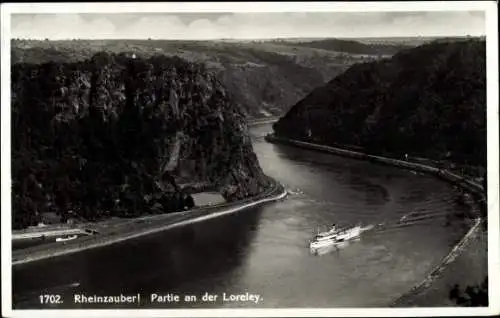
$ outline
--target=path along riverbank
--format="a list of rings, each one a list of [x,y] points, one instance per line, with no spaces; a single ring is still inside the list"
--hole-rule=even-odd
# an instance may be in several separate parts
[[[341,156],[374,162],[431,174],[447,182],[454,184],[472,194],[475,200],[471,206],[473,213],[476,217],[472,226],[465,235],[430,273],[429,272],[422,282],[394,301],[391,307],[425,306],[429,304],[429,300],[431,297],[437,306],[447,301],[448,285],[458,283],[457,281],[452,282],[450,276],[460,277],[459,269],[470,268],[467,263],[476,263],[470,261],[471,257],[478,257],[476,264],[480,262],[480,268],[487,267],[487,257],[486,244],[482,244],[487,236],[487,232],[482,227],[486,213],[486,204],[479,204],[486,202],[485,192],[481,185],[468,178],[438,167],[411,161],[411,158],[403,160],[380,156],[370,155],[360,152],[284,138],[270,134],[265,137],[267,142],[289,145],[311,150],[315,150]],[[475,280],[482,280],[487,272],[475,269],[478,274]],[[446,268],[451,267],[452,273],[443,270]],[[448,301],[450,306],[456,305]],[[452,262],[459,266],[452,266]],[[438,286],[433,284],[437,282]]]
[[[417,163],[410,158],[407,160],[400,160],[392,158],[380,156],[371,155],[357,151],[348,150],[339,148],[283,138],[272,135],[267,135],[265,139],[269,142],[291,145],[307,149],[325,152],[340,156],[364,160],[399,167],[425,173],[429,173],[449,182],[457,185],[472,193],[479,199],[484,199],[484,190],[482,186],[476,182],[465,177],[461,176],[446,169],[442,169],[428,164]]]
[[[110,225],[105,222],[101,224],[82,224],[78,226],[97,232],[95,235],[83,236],[77,239],[61,243],[54,242],[14,251],[12,252],[12,266],[20,265],[53,257],[74,253],[93,248],[101,247],[146,235],[155,233],[228,214],[235,213],[242,210],[270,202],[279,200],[285,198],[287,193],[283,186],[277,182],[273,180],[271,187],[260,194],[254,197],[238,201],[194,209],[180,212],[140,217],[115,224],[114,222]]]

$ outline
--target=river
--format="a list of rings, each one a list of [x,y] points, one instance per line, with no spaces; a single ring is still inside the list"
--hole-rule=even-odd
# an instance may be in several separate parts
[[[264,172],[284,184],[290,194],[285,200],[172,230],[74,254],[15,267],[13,273],[14,308],[109,308],[109,305],[83,305],[73,303],[73,294],[82,292],[100,295],[141,294],[141,304],[127,307],[171,308],[212,307],[374,307],[387,306],[396,298],[421,281],[440,261],[467,230],[466,225],[454,218],[455,213],[468,209],[455,203],[456,194],[451,186],[430,176],[415,174],[409,171],[265,142],[262,136],[271,131],[270,123],[251,127],[254,148]],[[320,229],[324,230],[333,223],[348,226],[359,224],[381,226],[363,233],[360,239],[334,249],[323,250],[317,255],[310,254],[307,241]],[[179,303],[150,303],[150,293],[164,294],[173,293],[181,295]],[[248,293],[260,295],[259,303],[244,301],[224,302],[223,295]],[[64,305],[40,305],[39,296],[42,292],[62,295]],[[199,297],[206,292],[220,296],[213,302],[182,302],[182,295],[188,294]]]

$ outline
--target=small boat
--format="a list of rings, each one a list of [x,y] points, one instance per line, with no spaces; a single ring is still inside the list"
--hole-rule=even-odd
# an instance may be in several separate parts
[[[79,236],[75,235],[69,235],[71,236],[61,237],[56,238],[56,242],[60,242],[72,240],[77,238]]]
[[[331,230],[317,234],[314,239],[314,240],[310,242],[310,248],[313,249],[319,248],[343,242],[359,237],[361,233],[361,227],[357,226],[349,229],[337,229],[335,225],[334,225]]]

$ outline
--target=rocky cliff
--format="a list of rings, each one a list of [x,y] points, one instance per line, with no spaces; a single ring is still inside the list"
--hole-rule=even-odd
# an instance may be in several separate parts
[[[252,148],[243,113],[228,97],[225,88],[202,65],[190,63],[180,59],[157,56],[144,59],[124,54],[99,53],[87,60],[72,63],[16,64],[12,66],[12,162],[13,228],[20,228],[37,223],[41,213],[49,211],[59,213],[63,220],[71,215],[93,220],[110,216],[133,216],[149,213],[164,213],[182,209],[186,201],[186,187],[219,190],[229,201],[257,194],[267,186],[269,181],[262,172]]]
[[[363,55],[352,51],[350,46],[330,46],[326,49],[311,47],[297,43],[282,42],[278,43],[266,41],[259,42],[239,41],[234,42],[214,41],[128,40],[76,40],[58,41],[12,40],[12,63],[26,62],[31,63],[43,63],[48,61],[73,62],[87,59],[97,52],[105,51],[110,53],[133,52],[146,58],[156,54],[178,56],[191,62],[202,63],[227,87],[227,93],[232,95],[233,101],[241,105],[247,118],[257,118],[272,115],[281,115],[309,92],[347,69],[352,64],[378,58],[379,53],[392,55],[399,46],[389,46],[376,50],[363,51]]]
[[[448,159],[455,162],[486,166],[486,86],[485,39],[470,39],[456,42],[435,42],[399,52],[391,58],[355,65],[323,86],[316,89],[294,106],[274,127],[276,134],[331,145],[352,145],[365,148],[367,152],[380,153],[387,152],[401,155],[405,153],[437,159]]]

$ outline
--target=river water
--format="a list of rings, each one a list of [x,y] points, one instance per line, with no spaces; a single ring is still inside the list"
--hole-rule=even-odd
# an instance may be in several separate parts
[[[170,308],[217,307],[383,307],[421,281],[451,249],[468,228],[453,216],[468,209],[455,203],[456,194],[451,186],[430,176],[415,174],[409,171],[265,142],[263,136],[272,130],[270,124],[251,127],[254,148],[264,172],[284,184],[290,194],[285,200],[157,234],[75,254],[16,267],[13,271],[14,308],[107,308],[111,305],[83,305],[74,303],[74,294],[99,295],[141,294],[141,303],[126,307]],[[348,226],[376,226],[371,230],[364,232],[359,240],[311,254],[307,243],[319,229],[324,230],[333,223]],[[60,294],[65,303],[56,306],[40,305],[39,298],[40,293]],[[151,303],[151,293],[181,295],[180,302]],[[224,301],[223,294],[259,294],[259,301]],[[215,301],[203,302],[200,297],[206,292],[218,296]],[[197,295],[197,302],[183,302],[183,295]]]

